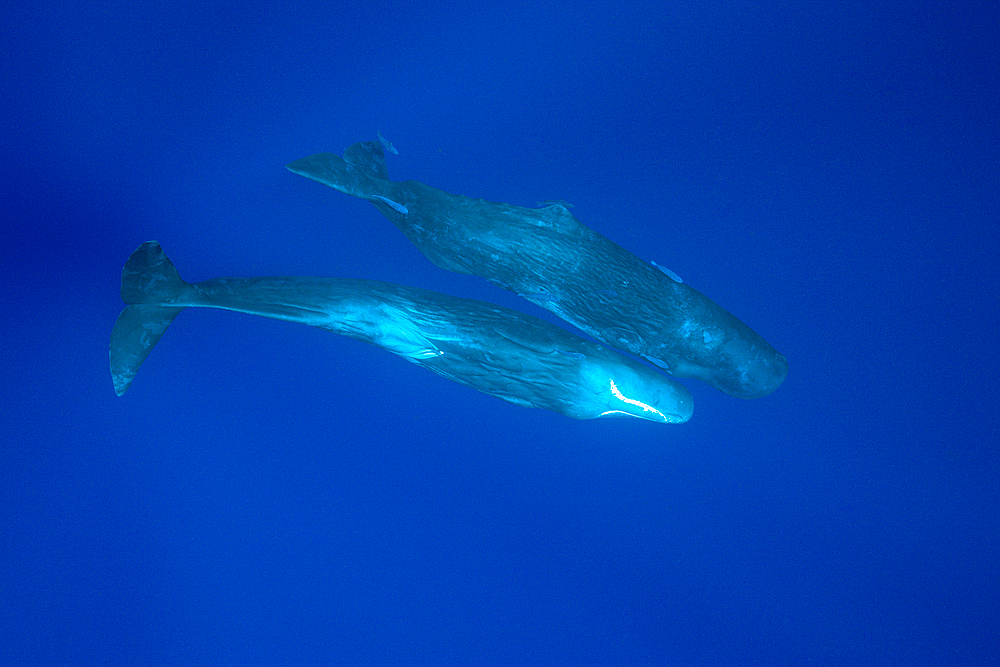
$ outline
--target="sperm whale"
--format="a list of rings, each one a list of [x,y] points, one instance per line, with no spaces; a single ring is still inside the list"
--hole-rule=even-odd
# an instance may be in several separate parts
[[[115,391],[120,396],[128,390],[139,368],[176,316],[188,307],[218,308],[315,326],[380,347],[451,380],[518,405],[546,409],[579,419],[630,416],[661,423],[683,423],[693,415],[693,400],[684,386],[637,362],[534,317],[480,301],[459,298],[411,287],[367,280],[297,277],[222,278],[193,283],[184,282],[157,242],[142,244],[129,258],[122,272],[121,295],[126,304],[113,329],[109,350],[110,367]]]
[[[698,379],[740,399],[759,397],[771,393],[786,379],[788,360],[742,321],[662,267],[645,261],[578,221],[563,203],[549,201],[539,210],[450,194],[416,181],[395,182],[389,179],[383,150],[379,142],[362,142],[349,147],[342,156],[330,153],[315,154],[289,163],[287,169],[352,196],[367,199],[408,237],[411,242],[437,266],[452,271],[477,275],[548,310],[602,342],[646,359],[674,376]]]

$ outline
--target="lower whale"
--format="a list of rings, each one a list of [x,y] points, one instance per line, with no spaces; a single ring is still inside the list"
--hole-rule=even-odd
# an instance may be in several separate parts
[[[362,142],[348,147],[343,156],[322,152],[289,163],[287,169],[350,195],[369,200],[435,264],[448,270],[480,276],[547,309],[598,340],[644,358],[673,375],[704,381],[731,395],[744,399],[769,395],[784,381],[788,370],[788,360],[740,320],[675,275],[641,259],[579,222],[560,201],[533,209],[450,194],[415,181],[396,182],[389,180],[383,150],[379,142]]]
[[[138,369],[175,317],[186,307],[218,308],[311,325],[376,345],[444,377],[518,405],[548,409],[577,419],[630,416],[663,423],[685,423],[693,413],[693,400],[684,386],[641,364],[534,317],[488,303],[450,296],[411,287],[366,280],[296,277],[222,278],[194,283],[184,282],[157,242],[151,241],[140,246],[129,258],[122,272],[121,296],[128,305],[119,316],[111,336],[110,365],[115,391],[120,396],[129,388]]]

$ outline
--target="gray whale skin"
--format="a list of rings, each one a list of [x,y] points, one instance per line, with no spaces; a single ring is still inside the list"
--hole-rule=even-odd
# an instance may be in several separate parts
[[[663,423],[684,423],[693,413],[693,400],[684,386],[641,364],[534,317],[494,305],[405,286],[366,280],[297,277],[223,278],[194,283],[184,282],[157,242],[151,240],[134,251],[123,268],[121,294],[127,305],[115,324],[110,343],[110,366],[116,394],[124,395],[143,361],[178,313],[188,306],[219,308],[312,325],[376,345],[447,378],[518,405],[548,409],[578,419],[632,416]]]
[[[430,260],[443,269],[480,276],[539,305],[606,344],[642,357],[675,376],[701,380],[734,397],[751,398],[768,395],[782,383],[788,372],[788,360],[741,321],[695,289],[678,281],[577,221],[560,202],[534,209],[452,195],[415,181],[396,182],[389,180],[383,150],[379,142],[362,142],[348,147],[343,157],[330,153],[315,154],[287,164],[287,169],[345,193],[368,200],[409,238]]]

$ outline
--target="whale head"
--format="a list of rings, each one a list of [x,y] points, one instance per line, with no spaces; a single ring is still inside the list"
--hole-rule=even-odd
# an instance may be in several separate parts
[[[580,418],[633,417],[661,423],[683,423],[688,421],[693,413],[693,398],[683,385],[649,368],[623,359],[608,363],[596,360],[581,371],[581,386]]]

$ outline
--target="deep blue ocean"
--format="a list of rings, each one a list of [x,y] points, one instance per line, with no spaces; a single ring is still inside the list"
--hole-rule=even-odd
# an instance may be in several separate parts
[[[139,1],[10,4],[2,24],[3,223],[0,227],[3,403],[0,419],[0,665],[995,665],[1000,663],[1000,363],[1000,6],[995,2],[424,2],[160,3]],[[376,279],[492,302],[572,328],[548,312],[478,277],[434,267],[374,206],[291,173],[285,163],[375,138],[379,130],[399,151],[386,157],[392,180],[417,180],[448,192],[531,207],[547,199],[566,200],[577,219],[644,259],[668,267],[762,335],[789,359],[789,378],[769,397],[742,401],[691,379],[695,416],[682,426],[623,419],[579,420],[510,404],[443,378],[376,347],[315,328],[221,310],[191,309],[179,315],[123,397],[115,396],[108,367],[108,340],[119,311],[121,266],[137,245],[157,239],[185,278],[290,275]]]

